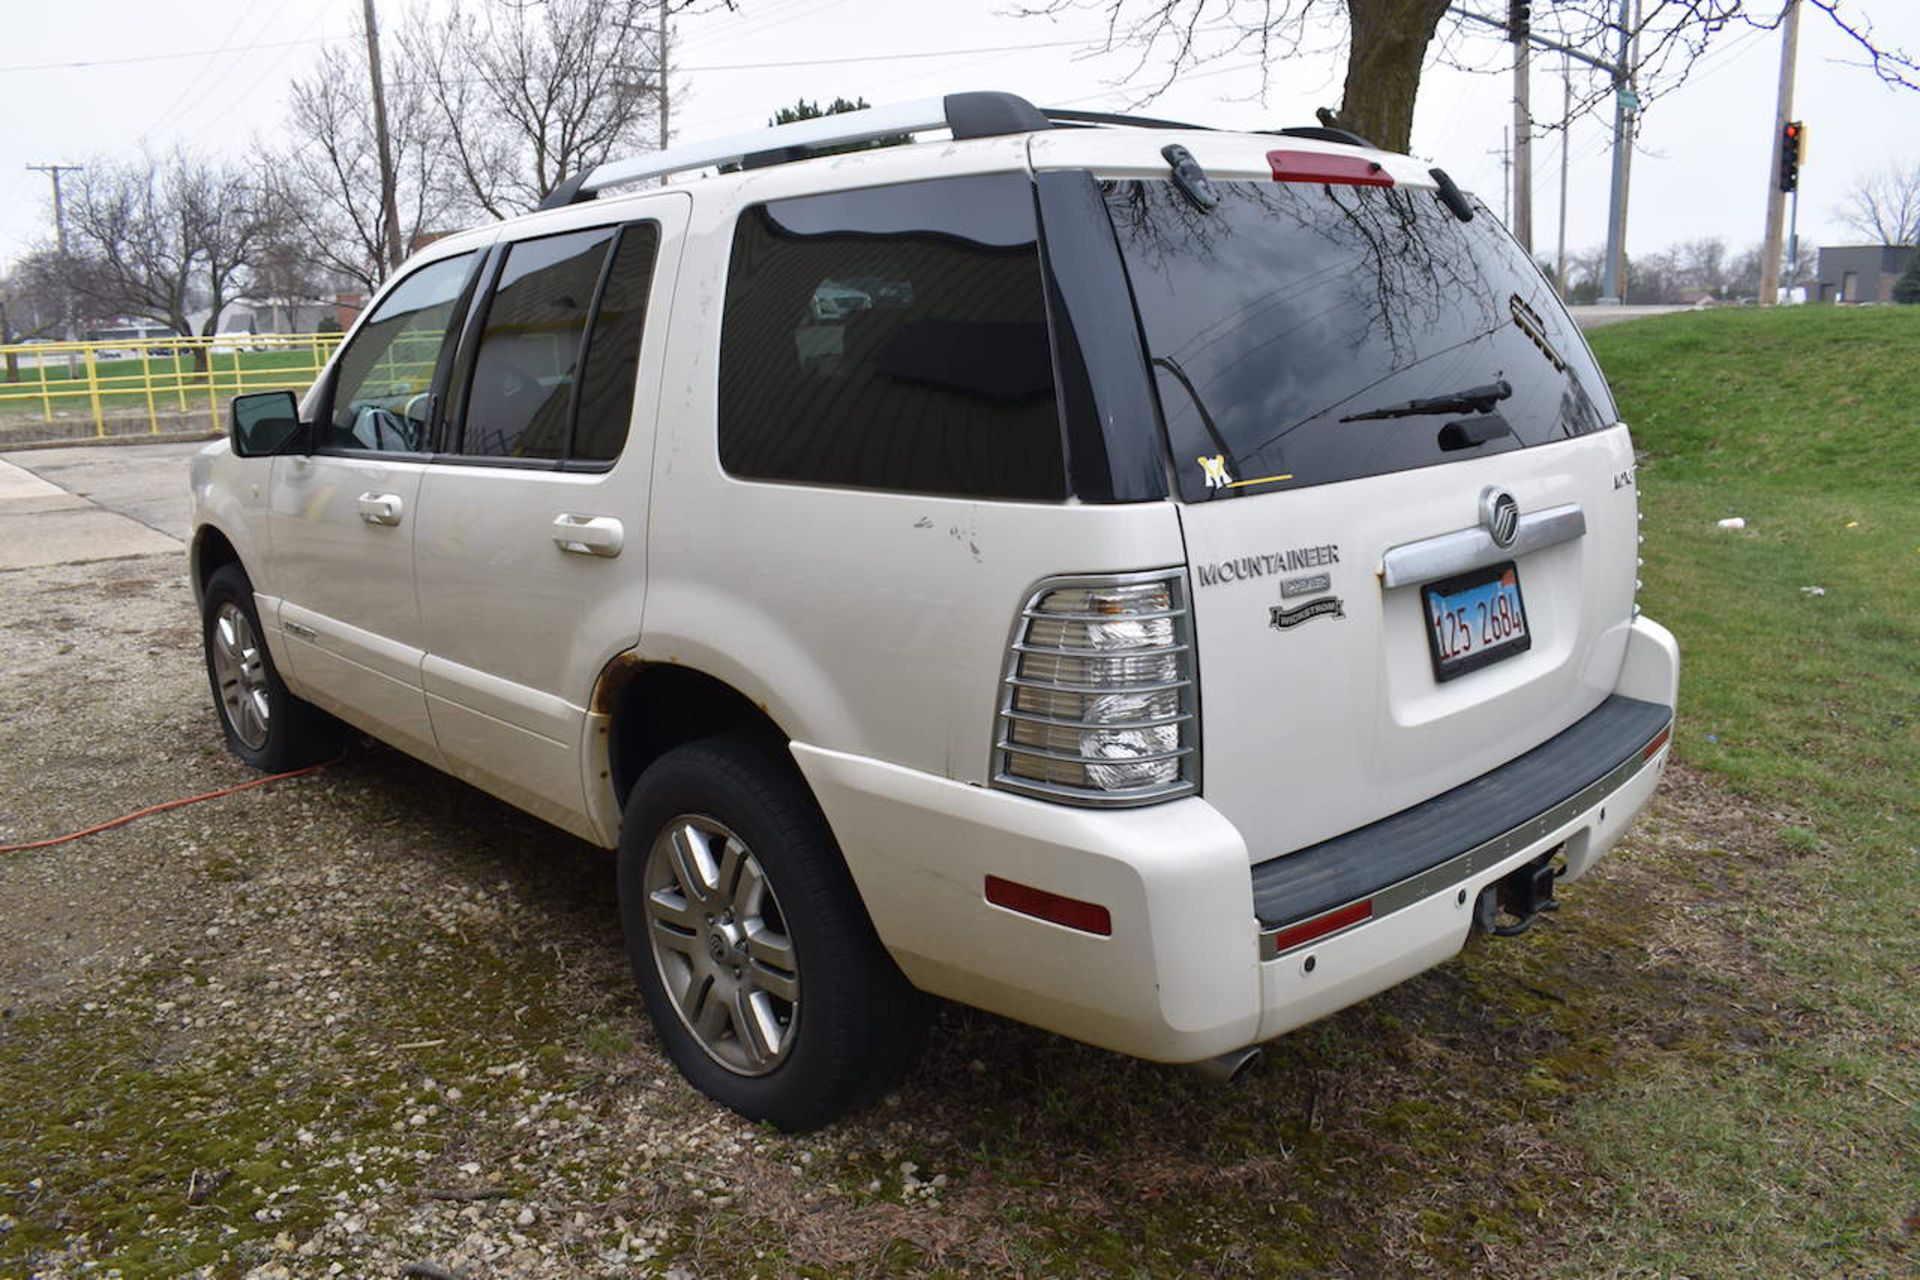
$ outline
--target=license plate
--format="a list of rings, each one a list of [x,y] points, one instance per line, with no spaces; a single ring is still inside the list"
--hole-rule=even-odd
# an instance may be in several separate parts
[[[1430,651],[1436,680],[1444,682],[1529,649],[1530,636],[1515,564],[1507,562],[1422,586]]]

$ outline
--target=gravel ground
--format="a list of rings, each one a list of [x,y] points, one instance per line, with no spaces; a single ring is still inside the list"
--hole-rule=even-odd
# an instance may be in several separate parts
[[[713,1274],[748,1274],[776,1248],[779,1274],[810,1263],[844,1268],[891,1240],[951,1245],[965,1230],[946,1205],[948,1178],[905,1159],[816,1177],[807,1166],[832,1162],[833,1138],[794,1144],[712,1107],[681,1082],[650,1039],[619,945],[610,857],[370,742],[327,771],[175,811],[56,848],[0,856],[0,1063],[20,1088],[0,1103],[0,1149],[25,1136],[0,1164],[0,1274],[76,1275],[109,1265],[127,1274],[396,1275],[416,1261],[474,1277],[624,1275],[686,1256]],[[220,747],[181,559],[154,557],[13,573],[0,578],[0,844],[27,840],[252,777]],[[883,1147],[897,1099],[860,1129]],[[845,1201],[839,1215],[812,1214],[821,1201]]]
[[[1652,1062],[1737,1063],[1784,1032],[1767,996],[1779,978],[1743,938],[1738,887],[1661,872],[1705,855],[1766,868],[1768,817],[1744,818],[1695,777],[1678,772],[1644,841],[1571,890],[1568,910],[1515,946],[1489,946],[1279,1042],[1247,1084],[1230,1090],[950,1006],[901,1094],[825,1133],[792,1139],[743,1122],[691,1091],[660,1054],[624,966],[609,857],[386,748],[365,742],[325,771],[183,808],[56,848],[0,855],[0,1275],[558,1277],[945,1274],[1540,1275],[1619,1192],[1557,1129],[1571,1099]],[[251,780],[222,747],[204,679],[183,557],[162,555],[0,574],[0,845],[68,831],[151,804]]]

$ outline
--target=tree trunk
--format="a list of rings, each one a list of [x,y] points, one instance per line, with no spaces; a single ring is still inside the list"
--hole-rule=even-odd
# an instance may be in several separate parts
[[[210,344],[195,344],[190,351],[194,373],[206,373],[210,365]],[[211,338],[216,332],[223,303],[216,297],[213,311],[197,336],[204,338]],[[179,334],[194,335],[194,328],[183,313],[169,318],[169,323]]]
[[[1385,150],[1401,152],[1409,151],[1414,106],[1426,51],[1449,0],[1346,0],[1351,20],[1350,55],[1338,125],[1361,135]]]

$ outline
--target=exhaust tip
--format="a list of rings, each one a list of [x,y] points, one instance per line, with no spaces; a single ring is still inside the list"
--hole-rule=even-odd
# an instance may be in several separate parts
[[[1190,1064],[1187,1069],[1209,1083],[1224,1086],[1233,1084],[1241,1080],[1262,1056],[1262,1049],[1258,1046],[1246,1046],[1213,1058]]]

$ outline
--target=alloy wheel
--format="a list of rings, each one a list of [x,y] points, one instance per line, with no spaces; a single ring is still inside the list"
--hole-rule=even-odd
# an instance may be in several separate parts
[[[651,846],[644,874],[645,911],[653,958],[676,1012],[705,1052],[726,1069],[747,1076],[766,1075],[782,1063],[793,1045],[800,1009],[800,974],[783,912],[759,862],[739,836],[711,817],[683,814],[665,824]]]

